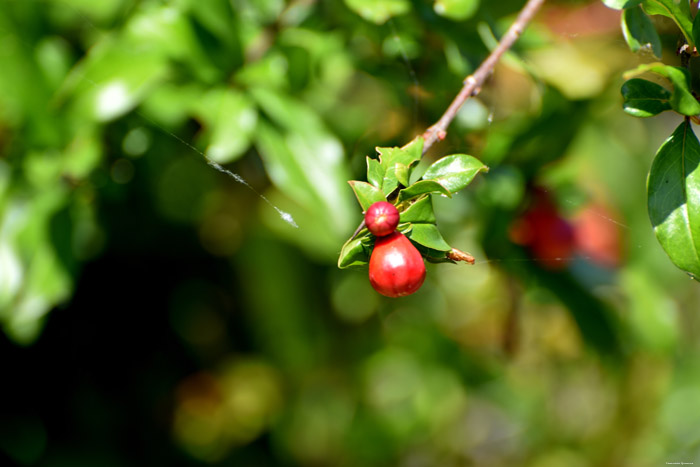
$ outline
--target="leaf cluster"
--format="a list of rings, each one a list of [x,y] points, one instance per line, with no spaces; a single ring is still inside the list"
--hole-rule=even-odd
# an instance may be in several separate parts
[[[455,154],[443,157],[432,164],[419,179],[411,182],[413,173],[422,155],[423,139],[419,137],[404,147],[377,147],[378,158],[367,157],[367,182],[357,181],[349,182],[364,213],[374,202],[389,201],[395,205],[400,214],[399,231],[404,234],[412,241],[427,260],[434,262],[453,262],[446,254],[453,249],[445,240],[437,227],[431,196],[436,195],[449,197],[468,186],[479,172],[488,171],[488,167],[474,157],[466,154]],[[340,268],[364,265],[368,263],[375,237],[364,227],[344,244],[338,262]]]
[[[647,183],[648,211],[657,239],[673,262],[694,277],[700,276],[700,258],[697,253],[700,246],[700,175],[697,169],[700,155],[700,146],[691,126],[691,120],[696,120],[700,112],[700,104],[692,87],[691,73],[688,68],[668,65],[660,62],[641,65],[625,74],[628,79],[622,86],[623,110],[632,116],[644,118],[654,116],[666,111],[673,111],[683,116],[684,120],[660,147],[650,170]],[[648,15],[662,15],[670,18],[676,23],[686,43],[679,51],[683,63],[688,63],[692,55],[697,55],[696,46],[700,41],[700,15],[692,17],[688,0],[603,0],[611,8],[624,9],[622,16],[622,29],[626,40],[632,51],[649,48],[656,57],[661,57],[661,41],[652,21]],[[670,89],[637,76],[649,73],[655,74],[670,84]]]

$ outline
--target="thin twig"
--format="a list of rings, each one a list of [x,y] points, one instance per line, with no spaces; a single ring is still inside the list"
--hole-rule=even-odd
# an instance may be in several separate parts
[[[470,97],[478,95],[484,83],[492,73],[495,66],[505,52],[510,49],[523,32],[525,28],[535,15],[545,0],[528,0],[516,19],[496,47],[474,73],[465,78],[463,87],[440,119],[423,133],[424,143],[422,152],[424,155],[436,141],[443,140],[446,136],[448,127],[461,107]],[[355,238],[364,227],[364,219],[351,238]]]
[[[545,0],[528,0],[516,19],[502,38],[497,46],[475,72],[467,77],[464,81],[464,86],[439,120],[425,131],[422,135],[424,139],[423,154],[425,154],[434,143],[445,138],[447,129],[461,107],[470,97],[478,95],[485,81],[490,75],[503,54],[511,48],[542,5]]]

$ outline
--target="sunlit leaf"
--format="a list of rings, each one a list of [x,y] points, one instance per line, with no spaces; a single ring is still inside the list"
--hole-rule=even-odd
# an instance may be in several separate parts
[[[378,159],[367,157],[367,180],[371,183],[376,187],[381,189],[383,181],[384,175],[384,171]]]
[[[251,138],[256,126],[258,114],[252,101],[243,94],[230,88],[224,88],[211,91],[201,98],[196,110],[197,115],[199,120],[204,123],[209,136],[206,151],[206,156],[218,163],[226,163],[231,162],[241,156],[250,146]]]
[[[294,98],[268,89],[257,88],[248,90],[264,113],[275,125],[261,119],[255,132],[256,144],[265,163],[268,174],[275,184],[288,195],[326,219],[331,229],[340,235],[351,229],[352,202],[345,184],[348,179],[347,169],[343,162],[343,148],[337,138],[329,131],[320,118],[311,108]]]
[[[700,278],[700,168],[700,146],[689,121],[684,121],[664,143],[660,148],[652,165],[648,181],[648,203],[649,215],[657,238],[672,261],[680,268]]]
[[[622,14],[622,30],[626,41],[632,51],[637,52],[643,48],[649,48],[657,58],[661,58],[662,50],[662,46],[660,38],[651,20],[643,11],[640,6],[632,8],[625,9]]]
[[[627,81],[623,84],[621,91],[623,98],[623,109],[627,113],[637,117],[648,117],[656,115],[664,111],[672,109],[670,102],[671,92],[659,85],[650,81],[636,78]]]
[[[692,21],[692,17],[690,11],[689,0],[643,0],[642,5],[646,13],[650,15],[662,15],[672,19],[677,24],[691,48],[694,46],[692,30],[693,28]]]
[[[369,183],[358,181],[349,181],[348,183],[350,184],[364,212],[375,202],[386,201],[385,197],[381,190]]]
[[[618,10],[629,8],[639,5],[644,0],[602,0],[604,4],[610,8]]]
[[[455,20],[464,20],[472,17],[479,7],[480,0],[435,0],[434,7],[435,12],[442,16]]]
[[[389,18],[409,12],[411,6],[409,0],[345,0],[346,5],[352,10],[366,20],[379,24],[385,23]]]
[[[472,156],[460,154],[443,157],[431,165],[423,176],[423,180],[434,180],[438,182],[451,193],[455,193],[469,185],[478,172],[485,171],[489,169],[480,161]]]
[[[412,224],[412,229],[407,233],[407,237],[411,239],[414,242],[434,250],[443,251],[450,251],[451,249],[450,245],[446,242],[435,225],[428,223],[418,223],[416,224]]]
[[[437,181],[431,180],[423,180],[415,183],[399,192],[399,201],[401,202],[426,194],[440,194],[448,197],[452,197],[450,191]]]
[[[404,186],[409,186],[409,168],[405,165],[400,163],[396,163],[393,168],[398,182]]]

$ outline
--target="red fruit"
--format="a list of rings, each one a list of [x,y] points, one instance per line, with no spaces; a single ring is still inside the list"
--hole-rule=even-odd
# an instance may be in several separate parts
[[[547,269],[555,270],[565,268],[572,257],[574,252],[574,231],[569,222],[562,218],[557,211],[556,207],[546,191],[536,190],[534,194],[534,202],[523,215],[512,224],[509,232],[511,240],[515,243],[528,247],[531,254],[537,262]]]
[[[615,220],[616,216],[603,205],[590,204],[577,214],[574,220],[575,238],[577,248],[583,256],[604,267],[614,268],[620,264],[622,253],[622,246],[620,224]]]
[[[387,202],[376,202],[368,208],[365,214],[365,224],[371,233],[379,237],[391,234],[397,228],[399,221],[399,214],[396,208],[391,204]]]
[[[378,237],[369,262],[369,280],[374,289],[381,294],[390,297],[397,297],[409,295],[417,291],[424,282],[426,271],[422,256],[409,240],[402,233],[394,232],[390,235]]]

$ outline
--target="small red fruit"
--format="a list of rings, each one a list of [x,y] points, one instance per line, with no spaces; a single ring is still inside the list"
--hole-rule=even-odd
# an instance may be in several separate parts
[[[397,297],[409,295],[415,292],[420,288],[424,281],[426,273],[425,265],[422,256],[409,240],[402,233],[394,232],[389,235],[377,237],[369,264],[369,280],[374,289],[381,294],[390,297]]]
[[[378,237],[389,235],[395,230],[398,225],[400,216],[395,206],[387,202],[383,201],[381,202],[376,202],[369,207],[365,214],[365,224],[371,233]]]

